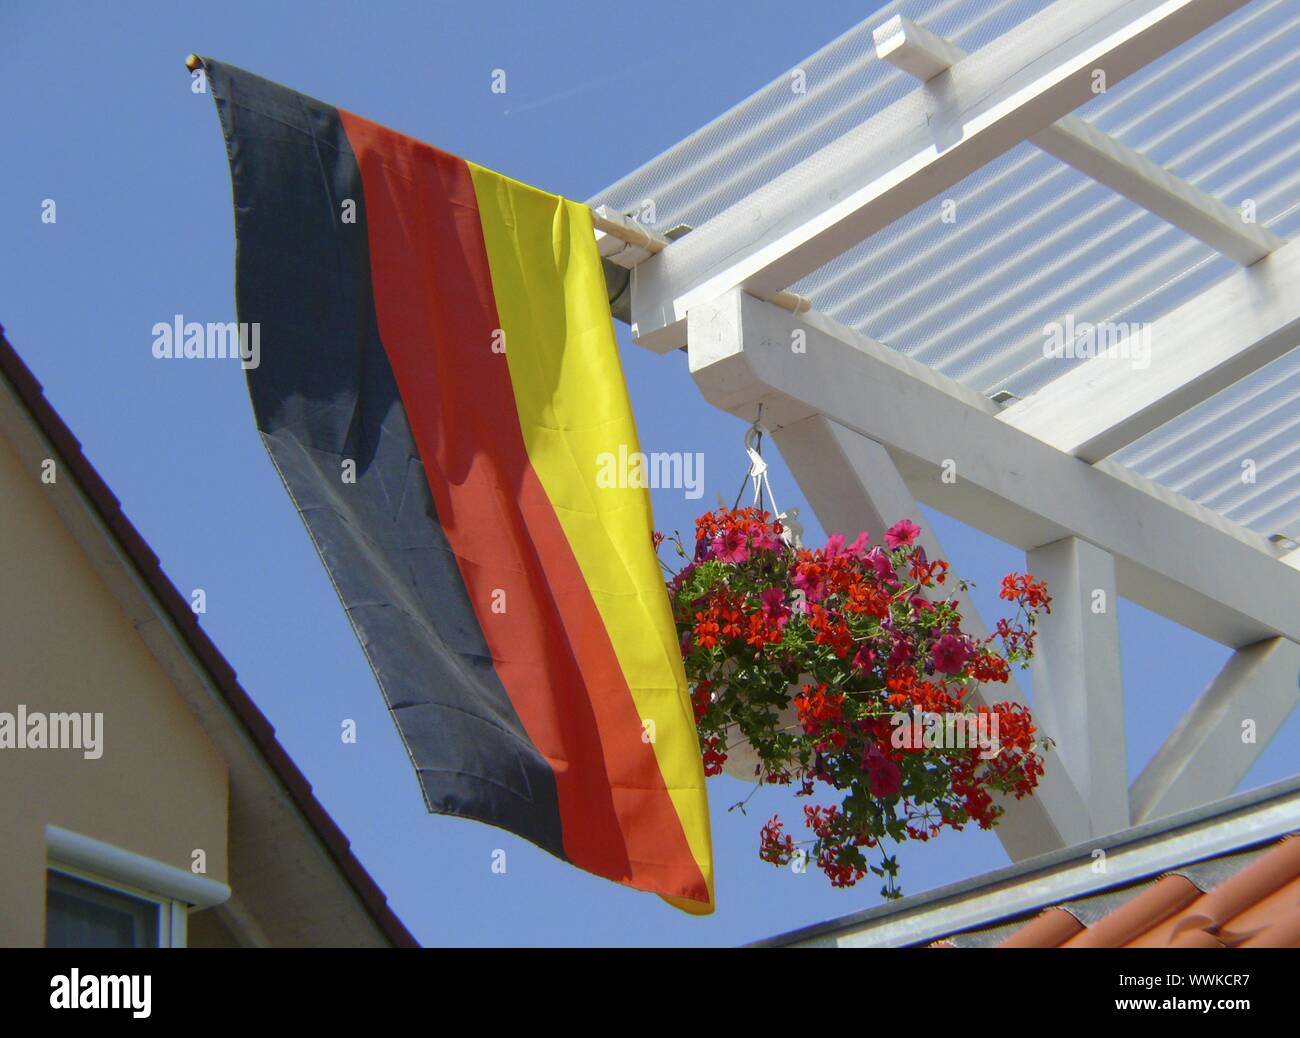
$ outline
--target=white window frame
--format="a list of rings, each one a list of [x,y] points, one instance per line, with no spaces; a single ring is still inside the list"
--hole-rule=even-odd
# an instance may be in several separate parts
[[[173,948],[186,947],[188,904],[99,874],[54,862],[49,862],[46,875],[58,875],[74,879],[109,892],[125,896],[154,905],[158,908],[156,946],[160,948]]]
[[[226,901],[232,893],[227,885],[81,834],[52,825],[46,825],[47,870],[118,893],[158,905],[158,945],[161,949],[187,947],[189,910],[206,908]]]

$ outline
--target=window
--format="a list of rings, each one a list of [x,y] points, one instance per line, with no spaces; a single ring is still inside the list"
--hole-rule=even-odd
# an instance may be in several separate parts
[[[185,902],[59,864],[51,866],[47,874],[46,919],[46,948],[154,948],[185,947],[188,907]]]
[[[142,899],[116,890],[54,871],[48,873],[46,905],[46,948],[154,948],[160,945],[161,902]]]
[[[187,946],[188,912],[222,903],[230,897],[230,889],[226,884],[54,825],[47,825],[46,946],[66,948],[174,948]]]

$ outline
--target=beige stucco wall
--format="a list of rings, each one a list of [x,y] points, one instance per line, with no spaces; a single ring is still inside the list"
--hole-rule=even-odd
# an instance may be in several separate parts
[[[14,713],[21,702],[32,712],[103,712],[103,755],[95,761],[72,749],[0,749],[0,945],[34,946],[44,941],[45,824],[53,824],[187,870],[195,848],[206,851],[208,877],[227,881],[227,768],[49,503],[50,489],[23,467],[11,444],[0,434],[0,711]]]

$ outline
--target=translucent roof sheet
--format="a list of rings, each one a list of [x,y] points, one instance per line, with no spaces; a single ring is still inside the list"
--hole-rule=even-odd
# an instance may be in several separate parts
[[[1279,532],[1300,540],[1300,350],[1294,350],[1115,454],[1114,460],[1264,535]]]
[[[906,0],[887,5],[796,66],[803,72],[806,92],[798,95],[792,89],[791,69],[776,70],[772,83],[590,200],[630,212],[647,199],[654,200],[657,226],[664,230],[682,222],[696,228],[916,88],[916,80],[875,57],[872,31],[892,15],[901,13],[971,51],[982,47],[1050,4],[1051,0]]]
[[[1044,386],[1076,362],[1043,357],[1044,325],[1056,322],[1151,322],[1240,268],[1233,261],[1026,142],[793,286],[814,308],[986,394],[1005,389],[1023,397]],[[1300,5],[1290,0],[1256,0],[1090,102],[1075,113],[1233,208],[1251,200],[1259,222],[1284,238],[1300,232]],[[684,222],[700,232],[714,216],[919,86],[910,76],[875,58],[871,31],[898,13],[973,52],[1049,5],[1051,0],[900,0],[885,6],[798,66],[806,74],[807,94],[792,93],[790,70],[781,70],[770,85],[591,200],[631,212],[652,198],[659,230]],[[1115,459],[1261,533],[1296,531],[1300,518],[1300,355],[1291,354],[1131,446]],[[1256,461],[1256,483],[1242,483],[1242,459]],[[955,221],[943,221],[945,198]]]

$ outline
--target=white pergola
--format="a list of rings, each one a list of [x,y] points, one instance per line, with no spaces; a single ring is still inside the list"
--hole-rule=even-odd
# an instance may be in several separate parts
[[[1013,860],[1088,841],[1229,795],[1296,704],[1300,674],[1300,550],[1300,389],[1300,244],[1287,241],[1300,183],[1299,76],[1283,69],[1300,58],[1300,6],[1285,0],[921,0],[891,4],[787,75],[591,201],[606,220],[646,233],[645,248],[601,233],[606,263],[631,271],[619,300],[639,345],[660,353],[686,348],[692,375],[711,404],[768,428],[825,528],[880,534],[888,521],[917,514],[917,500],[1026,551],[1028,569],[1047,579],[1055,599],[1034,662],[1035,717],[1056,743],[1038,796],[1010,804],[999,834]],[[1138,777],[1127,776],[1116,600],[1120,595],[1236,650]],[[1118,328],[1114,355],[1048,356],[1045,324]],[[1134,363],[1131,349],[1147,344],[1149,364]],[[1256,741],[1242,740],[1242,721],[1255,723]],[[997,697],[1024,700],[1014,683]]]

